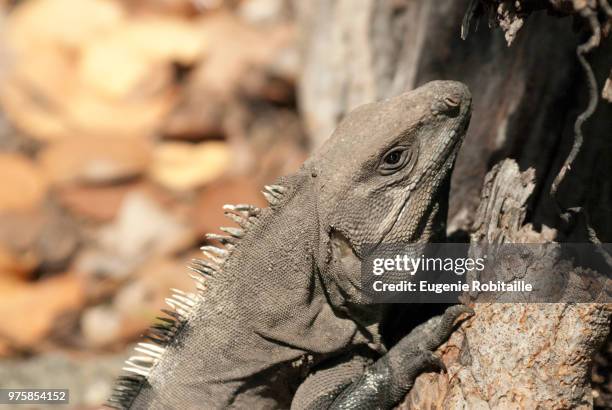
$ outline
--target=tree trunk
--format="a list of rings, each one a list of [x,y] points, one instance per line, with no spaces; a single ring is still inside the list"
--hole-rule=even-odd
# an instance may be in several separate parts
[[[483,20],[479,29],[464,41],[460,38],[461,22],[467,7],[468,0],[313,0],[295,2],[302,33],[303,70],[300,83],[300,106],[314,145],[324,141],[345,113],[358,105],[398,94],[431,80],[450,79],[462,81],[470,87],[474,100],[472,121],[453,175],[449,225],[450,231],[470,229],[484,175],[500,158],[514,158],[522,170],[532,166],[536,171],[536,188],[529,205],[535,221],[556,227],[559,221],[548,194],[550,184],[568,153],[572,141],[574,120],[586,104],[586,82],[574,52],[581,39],[573,32],[571,18],[556,18],[541,12],[532,14],[509,48],[501,30],[488,30]],[[612,213],[602,203],[609,202],[612,182],[603,179],[612,172],[612,154],[609,143],[612,113],[612,104],[601,102],[596,115],[587,122],[585,146],[560,189],[560,201],[567,206],[581,205],[588,201],[592,216],[603,238],[612,238]],[[612,41],[607,41],[590,56],[601,87],[612,67]]]
[[[472,319],[463,325],[439,351],[448,367],[448,374],[429,373],[420,375],[401,408],[406,409],[461,408],[475,409],[504,408],[559,408],[584,409],[594,407],[590,377],[592,356],[605,339],[609,330],[612,305],[603,303],[547,303],[543,304],[511,303],[477,303],[474,308],[476,313]],[[517,164],[511,160],[505,160],[487,174],[472,234],[472,246],[499,243],[547,243],[554,237],[554,231],[548,228],[536,233],[530,225],[524,225],[525,204],[534,187],[532,168],[520,174]],[[562,264],[551,254],[536,263],[532,260],[526,263],[533,275],[561,274]],[[512,275],[525,270],[499,263],[492,267],[497,277]],[[530,256],[520,255],[526,260]]]
[[[300,85],[300,105],[314,146],[324,141],[345,113],[360,104],[396,95],[433,79],[450,79],[465,82],[473,93],[473,118],[453,174],[449,215],[449,234],[478,242],[509,235],[517,242],[587,241],[584,219],[577,215],[570,224],[562,223],[549,193],[550,185],[567,156],[573,141],[574,120],[587,104],[586,80],[576,57],[576,47],[585,39],[573,31],[571,17],[561,18],[538,12],[529,17],[509,48],[501,31],[487,29],[485,22],[463,42],[460,37],[461,22],[468,5],[468,0],[316,0],[294,2],[302,29],[303,69]],[[449,376],[429,374],[421,376],[403,406],[410,408],[537,408],[571,408],[592,406],[589,371],[593,355],[609,331],[610,305],[598,304],[570,305],[566,304],[530,305],[478,304],[475,316],[440,349],[449,365]],[[585,126],[585,144],[560,187],[558,198],[562,207],[585,206],[589,211],[591,224],[604,242],[612,239],[612,213],[609,206],[612,195],[611,104],[601,101],[596,113]],[[601,88],[612,67],[612,45],[608,39],[589,56]],[[514,158],[518,166],[505,162],[491,171],[481,197],[481,190],[486,173],[503,158]],[[486,212],[488,204],[506,202],[496,212]],[[506,189],[490,191],[490,183]],[[503,213],[505,226],[499,222]]]

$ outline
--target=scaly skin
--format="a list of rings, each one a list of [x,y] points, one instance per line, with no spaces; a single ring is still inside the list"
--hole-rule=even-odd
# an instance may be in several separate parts
[[[280,179],[276,185],[265,189],[271,207],[259,210],[241,206],[227,209],[244,228],[230,232],[229,238],[215,238],[227,243],[228,250],[206,249],[207,259],[196,266],[200,292],[194,295],[177,294],[168,302],[177,309],[174,322],[158,331],[157,345],[141,345],[142,356],[132,358],[127,371],[137,375],[122,380],[111,404],[121,408],[148,409],[210,409],[223,408],[256,409],[391,408],[406,394],[419,372],[442,363],[431,352],[447,339],[458,316],[470,309],[458,306],[427,322],[389,349],[382,341],[379,326],[386,308],[368,299],[360,287],[360,265],[366,245],[399,242],[427,243],[444,237],[450,173],[470,117],[470,93],[462,83],[436,81],[392,99],[363,106],[348,114],[328,141],[295,174]]]

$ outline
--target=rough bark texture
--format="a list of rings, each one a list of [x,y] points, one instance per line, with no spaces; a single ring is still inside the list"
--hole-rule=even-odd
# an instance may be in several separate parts
[[[465,41],[460,38],[461,24],[468,0],[314,0],[294,2],[302,26],[303,70],[300,84],[300,105],[314,145],[320,144],[346,112],[358,105],[394,95],[434,79],[461,80],[469,86],[474,96],[473,116],[470,128],[457,162],[452,183],[449,226],[451,231],[470,228],[477,206],[482,179],[491,166],[501,159],[509,157],[516,159],[521,169],[535,168],[536,188],[529,205],[535,220],[553,227],[558,224],[557,214],[547,194],[550,184],[568,153],[573,135],[573,122],[586,103],[586,87],[583,73],[575,56],[575,50],[582,37],[572,31],[572,18],[556,18],[541,12],[530,15],[509,48],[501,30],[488,30],[485,20],[480,22],[480,28]],[[612,182],[601,179],[612,171],[609,135],[612,106],[604,101],[587,125],[585,146],[560,190],[560,199],[566,207],[587,204],[603,238],[612,238],[612,214],[603,204],[609,197]],[[608,40],[589,57],[602,87],[612,65],[612,41]]]
[[[453,174],[448,231],[466,239],[469,231],[474,242],[504,241],[513,242],[587,241],[583,221],[578,216],[571,225],[561,223],[549,194],[550,184],[571,148],[574,121],[586,104],[587,91],[583,73],[576,58],[576,48],[586,37],[572,31],[572,18],[557,18],[542,12],[530,14],[508,48],[503,32],[487,30],[486,22],[464,42],[460,39],[461,22],[469,1],[465,0],[317,0],[294,2],[301,22],[304,65],[300,87],[300,104],[314,145],[320,144],[348,110],[363,103],[391,96],[435,79],[461,80],[470,86],[474,99],[472,122]],[[589,408],[593,402],[589,375],[592,357],[610,330],[611,306],[602,304],[476,304],[476,315],[440,349],[449,368],[449,375],[427,374],[420,376],[402,408]],[[612,239],[612,213],[609,209],[612,167],[610,140],[611,105],[602,100],[596,113],[585,126],[585,144],[559,190],[559,200],[564,207],[584,205],[590,212],[590,221],[604,242]],[[609,39],[589,56],[602,89],[612,65],[612,43]],[[516,163],[506,161],[491,171],[492,165],[504,158],[514,158]]]
[[[566,304],[476,303],[474,317],[463,325],[439,351],[447,364],[448,374],[433,373],[421,375],[401,407],[405,409],[459,408],[479,409],[498,408],[591,408],[593,403],[590,375],[592,357],[608,334],[612,309],[611,304]],[[554,231],[545,227],[538,233],[529,225],[523,225],[526,201],[534,187],[532,169],[520,173],[514,161],[506,160],[487,174],[476,219],[476,231],[472,236],[472,243],[549,243],[554,237]],[[547,271],[559,262],[552,257],[537,265]],[[504,275],[504,266],[496,266],[497,275]]]
[[[605,338],[609,324],[610,306],[591,304],[548,304],[541,306],[530,304],[478,304],[475,308],[475,318],[454,334],[451,339],[440,351],[448,367],[448,374],[429,373],[421,375],[400,409],[460,408],[469,409],[511,408],[518,409],[567,409],[592,408],[593,402],[590,380],[591,356]]]

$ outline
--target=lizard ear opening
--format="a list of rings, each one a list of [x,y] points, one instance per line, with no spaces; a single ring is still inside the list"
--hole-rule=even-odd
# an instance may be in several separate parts
[[[378,166],[378,172],[382,175],[390,175],[395,173],[404,168],[409,164],[412,166],[417,155],[414,151],[414,147],[403,145],[396,146],[388,150],[382,157]]]

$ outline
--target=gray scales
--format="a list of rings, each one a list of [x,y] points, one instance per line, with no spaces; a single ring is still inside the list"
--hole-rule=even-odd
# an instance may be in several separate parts
[[[241,228],[222,228],[228,236],[210,235],[209,239],[222,243],[222,247],[204,246],[204,259],[195,261],[191,268],[198,287],[197,295],[178,291],[166,301],[173,308],[151,330],[148,343],[139,343],[136,356],[129,359],[108,405],[123,409],[385,409],[394,407],[411,388],[415,378],[425,370],[443,370],[444,365],[433,351],[447,339],[460,316],[472,310],[457,304],[419,326],[390,347],[382,336],[381,326],[391,306],[371,303],[360,286],[360,262],[367,244],[402,242],[421,243],[444,241],[450,176],[470,119],[471,95],[464,83],[437,80],[391,99],[362,106],[348,114],[325,144],[305,162],[295,174],[283,177],[263,191],[270,205],[262,210],[248,205],[225,206],[226,212]]]

